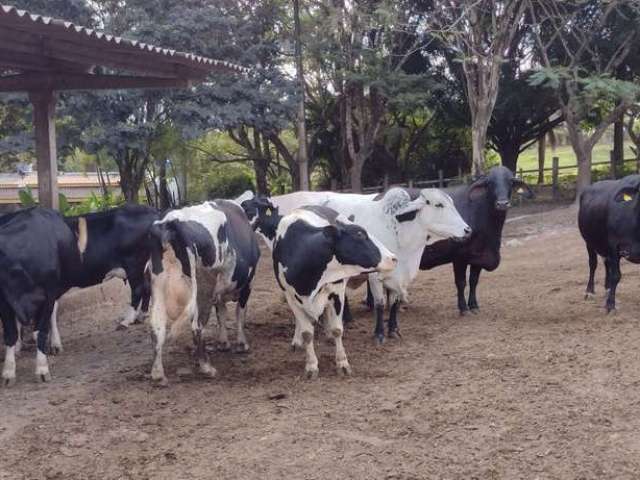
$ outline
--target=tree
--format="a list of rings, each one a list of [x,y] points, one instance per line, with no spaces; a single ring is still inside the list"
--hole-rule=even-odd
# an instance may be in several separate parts
[[[532,85],[546,85],[555,91],[566,124],[568,135],[578,162],[577,199],[586,186],[591,183],[591,158],[593,148],[607,129],[631,104],[638,94],[638,86],[627,80],[618,79],[614,76],[633,48],[638,48],[638,39],[640,27],[638,7],[630,2],[613,0],[604,2],[594,0],[558,2],[550,0],[530,0],[528,11],[532,24],[541,70],[530,77]]]
[[[528,73],[517,77],[505,72],[500,81],[500,91],[487,132],[489,146],[500,154],[502,164],[515,172],[517,167],[517,161],[519,154],[528,148],[563,121],[555,95],[547,89],[537,86],[533,86],[528,82]]]
[[[456,61],[461,63],[465,81],[465,89],[471,117],[471,125],[473,168],[475,174],[480,174],[484,169],[484,150],[486,145],[487,131],[498,93],[501,68],[502,64],[513,50],[513,39],[522,21],[526,3],[524,0],[464,0],[460,1],[446,0],[433,0],[430,12],[430,24],[434,34],[439,36],[456,51]]]
[[[305,86],[303,66],[303,60],[299,4],[300,0],[293,0],[294,18],[295,29],[294,34],[295,52],[296,78],[298,89],[298,110],[296,122],[296,126],[298,139],[298,147],[297,160],[299,171],[300,188],[303,190],[309,190],[309,174],[308,163],[307,140],[305,117]]]

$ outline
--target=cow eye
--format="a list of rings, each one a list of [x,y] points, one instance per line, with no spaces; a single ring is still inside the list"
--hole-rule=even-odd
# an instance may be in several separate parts
[[[366,239],[367,236],[365,231],[359,230],[357,233],[358,238],[361,239]]]

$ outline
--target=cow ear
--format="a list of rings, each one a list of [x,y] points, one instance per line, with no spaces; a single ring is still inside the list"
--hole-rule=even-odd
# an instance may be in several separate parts
[[[528,199],[535,198],[535,195],[531,188],[523,180],[516,178],[512,178],[512,185],[515,190],[515,192],[523,196]]]
[[[37,313],[46,298],[45,291],[41,288],[36,286],[26,271],[20,266],[14,263],[8,268],[4,268],[0,269],[0,288],[7,302],[13,309],[18,320],[23,324],[27,324],[35,319]]]
[[[479,198],[483,196],[487,193],[488,189],[488,180],[486,177],[482,177],[471,184],[467,193],[469,200],[474,200]]]
[[[425,198],[421,196],[416,199],[409,202],[404,206],[394,213],[395,217],[399,222],[414,220],[420,210],[425,207],[426,203]]]
[[[631,201],[636,198],[636,196],[638,193],[638,189],[631,187],[623,187],[618,191],[614,197],[614,201],[620,203],[626,203]]]
[[[323,233],[326,237],[332,241],[336,241],[339,235],[339,230],[337,226],[333,225],[328,225],[324,227],[323,228]]]

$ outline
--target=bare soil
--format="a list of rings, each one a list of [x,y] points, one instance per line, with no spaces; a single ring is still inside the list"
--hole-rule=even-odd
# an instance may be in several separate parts
[[[358,304],[362,292],[352,294],[355,324],[346,331],[345,344],[355,375],[344,380],[335,373],[332,346],[319,334],[320,378],[314,381],[303,380],[304,354],[288,349],[293,330],[291,315],[276,289],[268,255],[263,256],[250,306],[249,332],[252,351],[248,354],[217,353],[212,356],[219,377],[208,381],[183,372],[191,365],[188,342],[176,344],[165,360],[171,384],[168,388],[153,387],[150,380],[151,344],[147,326],[138,325],[125,332],[114,330],[129,293],[118,279],[94,288],[69,293],[62,301],[59,313],[64,352],[51,360],[53,382],[40,385],[33,375],[33,351],[24,351],[18,360],[18,382],[13,388],[0,390],[0,479],[342,479],[629,479],[640,478],[640,331],[638,320],[640,271],[632,265],[624,264],[617,314],[607,316],[603,308],[602,267],[598,270],[598,300],[582,299],[587,275],[587,255],[575,224],[575,208],[544,209],[512,209],[505,231],[502,266],[495,272],[482,274],[479,290],[480,315],[461,317],[457,314],[451,266],[421,273],[411,291],[411,302],[400,315],[402,338],[374,347],[371,314]]]

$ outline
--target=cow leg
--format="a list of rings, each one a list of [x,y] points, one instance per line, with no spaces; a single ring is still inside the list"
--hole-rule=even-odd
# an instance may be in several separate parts
[[[369,281],[371,287],[371,291],[374,299],[376,324],[375,323],[374,337],[376,342],[380,345],[384,343],[384,309],[385,303],[384,288],[382,282],[377,278],[370,274]]]
[[[467,263],[459,261],[454,261],[453,265],[454,271],[455,283],[457,291],[458,301],[458,306],[460,315],[466,315],[468,312],[468,308],[465,297],[466,277]]]
[[[588,257],[589,269],[589,276],[585,294],[585,300],[589,298],[595,294],[594,283],[595,274],[597,267],[598,262],[597,259],[597,253],[591,247],[587,246]]]
[[[16,326],[17,338],[15,346],[15,354],[19,353],[22,349],[23,344],[22,340],[23,332],[23,328],[21,324],[19,323],[17,319],[14,319]]]
[[[51,317],[51,337],[49,353],[52,355],[56,355],[62,352],[63,348],[60,334],[58,328],[57,320],[58,302],[56,301],[54,305],[53,310]]]
[[[306,354],[305,373],[307,379],[313,379],[317,378],[319,370],[318,367],[318,361],[314,347],[314,325],[310,318],[305,314],[302,319],[298,320],[300,323],[300,330]]]
[[[364,304],[370,309],[368,310],[373,310],[374,308],[374,299],[373,295],[369,281],[366,282],[367,288],[366,297],[363,303]]]
[[[37,323],[37,330],[38,330],[36,346],[36,361],[35,374],[37,378],[44,382],[50,381],[51,379],[46,352],[49,338],[49,333],[51,322],[51,318],[56,301],[52,299],[49,299],[45,301],[38,314]]]
[[[390,313],[388,325],[388,338],[397,338],[401,337],[399,330],[397,318],[397,314],[399,307],[400,303],[400,299],[396,293],[392,292],[390,296]]]
[[[211,378],[215,377],[217,373],[216,369],[211,365],[204,338],[203,331],[211,312],[211,307],[206,308],[198,308],[199,312],[194,315],[191,322],[195,352],[196,364],[200,373]],[[226,306],[225,302],[221,301],[215,305],[219,323],[221,320],[221,316],[226,323]],[[224,313],[219,313],[222,309]]]
[[[333,338],[335,342],[335,352],[336,368],[339,375],[351,375],[351,370],[343,344],[343,331],[344,331],[342,318],[344,310],[345,300],[345,290],[336,294],[338,297],[338,301],[329,301],[325,309],[325,314],[326,328]]]
[[[353,321],[353,317],[351,312],[350,309],[348,297],[347,298],[345,294],[344,300],[342,318],[343,325],[345,325],[349,324]]]
[[[218,324],[218,331],[217,350],[226,352],[230,350],[231,346],[230,342],[228,338],[227,321],[227,312],[226,303],[221,301],[216,306],[216,313]]]
[[[126,274],[130,285],[131,293],[131,302],[117,327],[117,330],[121,330],[126,329],[130,326],[141,321],[141,312],[145,290],[145,282],[144,275],[140,275],[133,269],[125,269]]]
[[[3,326],[4,333],[5,353],[4,363],[2,371],[2,377],[3,385],[7,387],[14,385],[16,378],[16,358],[15,356],[17,348],[19,323],[18,324],[12,309],[3,301],[0,304],[0,314]]]
[[[608,268],[609,288],[606,303],[607,314],[616,309],[616,303],[615,299],[616,289],[621,277],[620,266],[620,259],[617,254],[617,252],[610,252],[608,258]]]
[[[476,293],[477,286],[479,281],[479,278],[482,268],[478,266],[472,265],[470,267],[469,282],[469,286],[470,290],[469,294],[468,307],[472,313],[478,313],[479,307],[477,300]]]
[[[163,301],[162,295],[157,295],[153,303],[150,321],[154,351],[154,360],[151,372],[151,376],[152,380],[163,386],[167,386],[168,382],[163,367],[163,349],[167,334],[167,319],[166,308]]]
[[[245,286],[241,291],[236,307],[236,311],[237,339],[233,349],[235,353],[244,353],[248,352],[250,348],[245,334],[244,327],[246,320],[247,303],[252,289],[248,286]]]

